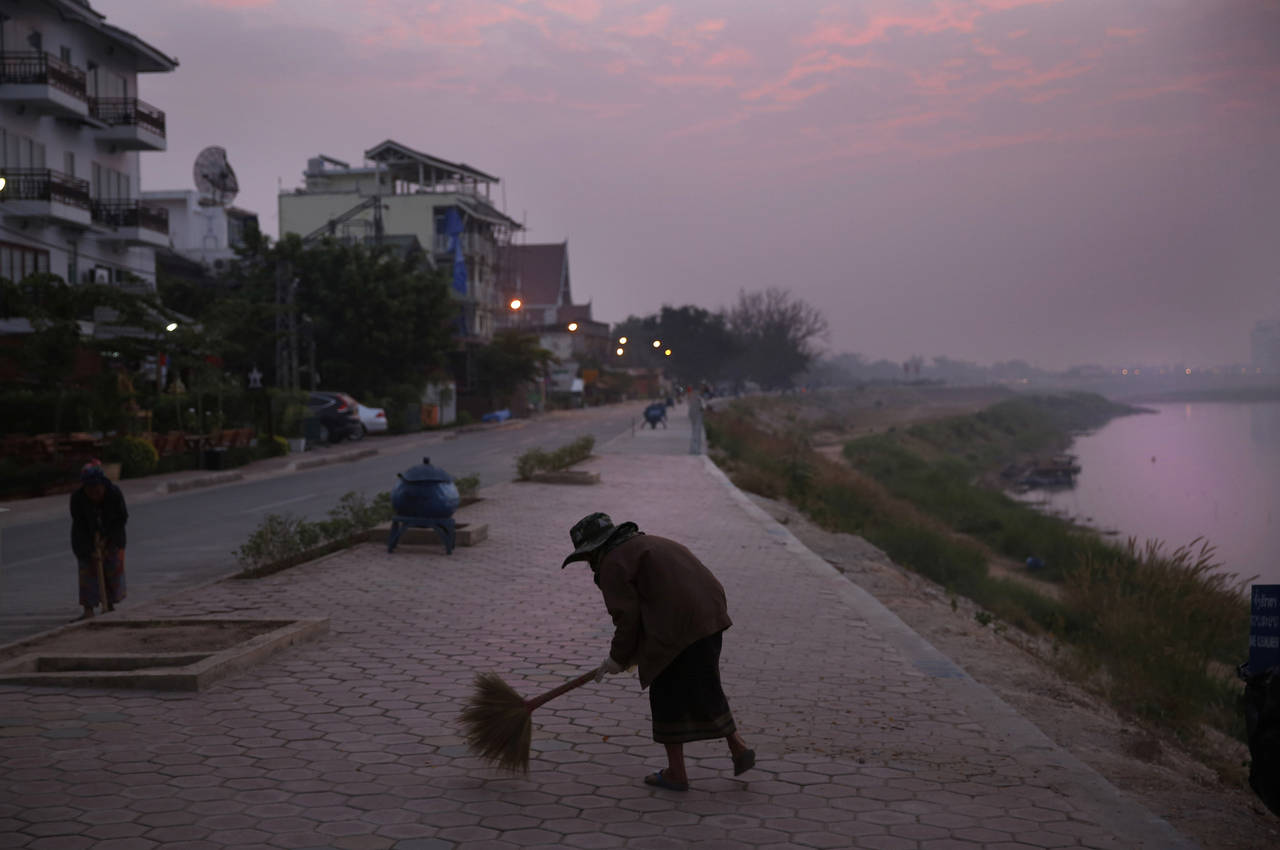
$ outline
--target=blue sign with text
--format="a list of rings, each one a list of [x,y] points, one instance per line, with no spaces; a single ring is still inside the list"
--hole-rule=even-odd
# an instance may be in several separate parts
[[[1273,667],[1280,667],[1280,585],[1251,585],[1251,608],[1248,670],[1254,674],[1261,673]]]

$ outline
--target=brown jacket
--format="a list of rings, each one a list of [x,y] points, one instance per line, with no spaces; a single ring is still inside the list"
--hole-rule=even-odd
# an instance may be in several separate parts
[[[683,545],[655,535],[641,534],[627,540],[605,555],[598,572],[598,583],[615,626],[610,656],[622,666],[638,665],[641,685],[645,689],[681,651],[694,642],[731,626],[723,587],[710,571]]]

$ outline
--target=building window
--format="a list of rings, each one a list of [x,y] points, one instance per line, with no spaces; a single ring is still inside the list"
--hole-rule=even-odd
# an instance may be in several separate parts
[[[10,243],[0,242],[0,277],[15,282],[21,281],[32,274],[49,271],[50,255],[48,251]]]
[[[26,168],[45,169],[45,146],[31,138],[0,128],[0,167],[15,169]]]

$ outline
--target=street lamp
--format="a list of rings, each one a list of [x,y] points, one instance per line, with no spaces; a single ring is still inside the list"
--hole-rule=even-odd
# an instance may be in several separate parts
[[[621,357],[624,353],[624,349],[620,347],[616,349],[616,355]]]
[[[577,322],[570,322],[567,327],[569,332],[576,332],[579,326]]]
[[[3,191],[6,185],[7,181],[5,177],[0,176],[0,191]]]
[[[672,350],[669,348],[664,350],[664,356],[668,357],[672,355]]]
[[[519,311],[523,305],[522,299],[517,298],[513,298],[509,303],[509,308],[513,311]]]
[[[177,322],[169,322],[165,327],[166,332],[174,332],[179,326]]]
[[[656,349],[660,348],[661,346],[661,341],[656,339],[652,342],[652,347]]]
[[[624,345],[627,343],[628,339],[626,336],[621,336],[618,340],[619,345]]]

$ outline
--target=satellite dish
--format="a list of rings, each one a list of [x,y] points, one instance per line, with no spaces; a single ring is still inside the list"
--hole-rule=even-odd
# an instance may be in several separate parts
[[[234,200],[239,188],[235,174],[228,162],[225,149],[219,146],[209,146],[202,150],[195,159],[193,170],[195,184],[201,195],[200,204],[206,206],[227,206]]]

